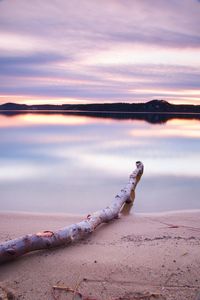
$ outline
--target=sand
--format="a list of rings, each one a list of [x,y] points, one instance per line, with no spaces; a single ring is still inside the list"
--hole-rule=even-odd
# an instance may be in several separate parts
[[[117,220],[102,226],[86,239],[70,246],[52,250],[39,251],[24,256],[14,261],[0,266],[0,296],[6,290],[11,292],[15,299],[49,299],[72,299],[72,293],[61,291],[56,291],[56,297],[52,295],[52,287],[56,285],[74,288],[78,286],[78,290],[84,295],[84,299],[110,300],[123,299],[167,299],[171,300],[200,299],[200,211],[193,211],[189,212],[182,212],[144,215],[140,214],[123,215]],[[23,213],[0,213],[0,242],[26,234],[48,229],[53,230],[81,220],[83,216],[29,214]]]

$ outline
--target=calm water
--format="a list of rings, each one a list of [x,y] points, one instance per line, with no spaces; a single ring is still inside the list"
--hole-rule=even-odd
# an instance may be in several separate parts
[[[80,115],[66,115],[59,113],[50,114],[40,113],[29,113],[9,116],[0,115],[0,204],[1,210],[24,211],[52,213],[87,213],[97,210],[106,206],[127,181],[129,175],[135,167],[135,161],[140,160],[144,163],[145,169],[143,177],[137,188],[134,210],[136,212],[154,212],[171,210],[194,209],[200,209],[200,120],[173,119],[163,124],[151,124],[143,120],[134,120],[128,119],[120,120],[109,118],[102,118]]]

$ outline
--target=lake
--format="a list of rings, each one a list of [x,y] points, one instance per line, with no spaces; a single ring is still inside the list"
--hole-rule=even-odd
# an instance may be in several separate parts
[[[21,211],[30,212],[53,213],[87,214],[107,206],[118,192],[127,182],[129,175],[135,167],[135,162],[140,159],[144,164],[144,174],[137,188],[133,211],[142,213],[192,209],[200,209],[200,121],[196,118],[172,117],[168,119],[159,115],[133,116],[127,114],[79,113],[71,113],[65,114],[61,112],[15,113],[0,113],[0,203],[1,211]]]

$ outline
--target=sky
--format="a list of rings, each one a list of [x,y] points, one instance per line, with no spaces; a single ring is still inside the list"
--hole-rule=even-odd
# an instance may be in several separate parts
[[[76,0],[69,1],[62,0],[0,0],[0,103],[11,102],[33,104],[48,103],[52,104],[75,103],[130,102],[144,102],[154,99],[163,99],[172,103],[185,103],[200,104],[200,1],[196,0]]]

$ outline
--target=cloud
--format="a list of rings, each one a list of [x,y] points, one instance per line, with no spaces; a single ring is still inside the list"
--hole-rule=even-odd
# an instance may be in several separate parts
[[[23,65],[45,64],[46,64],[67,60],[67,58],[57,53],[34,53],[30,55],[16,56],[0,56],[0,67],[4,66]]]
[[[159,91],[169,89],[174,90],[197,89],[199,72],[195,68],[200,67],[199,50],[200,46],[199,19],[200,8],[197,1],[180,0],[147,0],[140,1],[132,0],[112,0],[108,1],[84,0],[65,1],[61,0],[28,1],[22,0],[17,3],[8,1],[1,1],[0,16],[0,93],[3,97],[7,95],[43,97],[60,97],[64,100],[71,97],[95,101],[134,100],[142,96],[135,91],[143,89],[155,90],[155,94],[164,95]],[[145,91],[143,97],[148,97]]]
[[[200,35],[183,33],[176,31],[174,32],[166,29],[162,29],[152,28],[147,32],[139,33],[129,32],[123,33],[125,32],[120,32],[110,33],[110,38],[114,41],[119,42],[119,41],[130,44],[136,43],[135,44],[141,43],[144,44],[156,45],[168,47],[183,48],[200,48]]]
[[[31,78],[38,78],[50,76],[55,75],[54,69],[57,64],[64,62],[66,63],[74,61],[72,57],[65,57],[57,53],[35,53],[31,54],[19,55],[12,56],[4,55],[0,55],[0,77],[16,77],[16,81],[22,78],[26,77],[26,79]]]
[[[119,43],[144,43],[177,47],[187,47],[189,43],[191,47],[199,47],[199,20],[199,7],[187,0],[179,1],[157,1],[153,0],[145,1],[99,1],[92,0],[82,1],[73,1],[73,3],[66,1],[42,1],[29,2],[21,0],[19,4],[11,4],[16,8],[11,10],[9,1],[2,6],[0,14],[0,26],[11,32],[27,34],[33,37],[39,37],[45,41],[52,42],[56,42],[55,46],[62,45],[68,51],[81,44],[81,51],[90,49],[91,45],[95,48],[108,47],[112,42]]]

